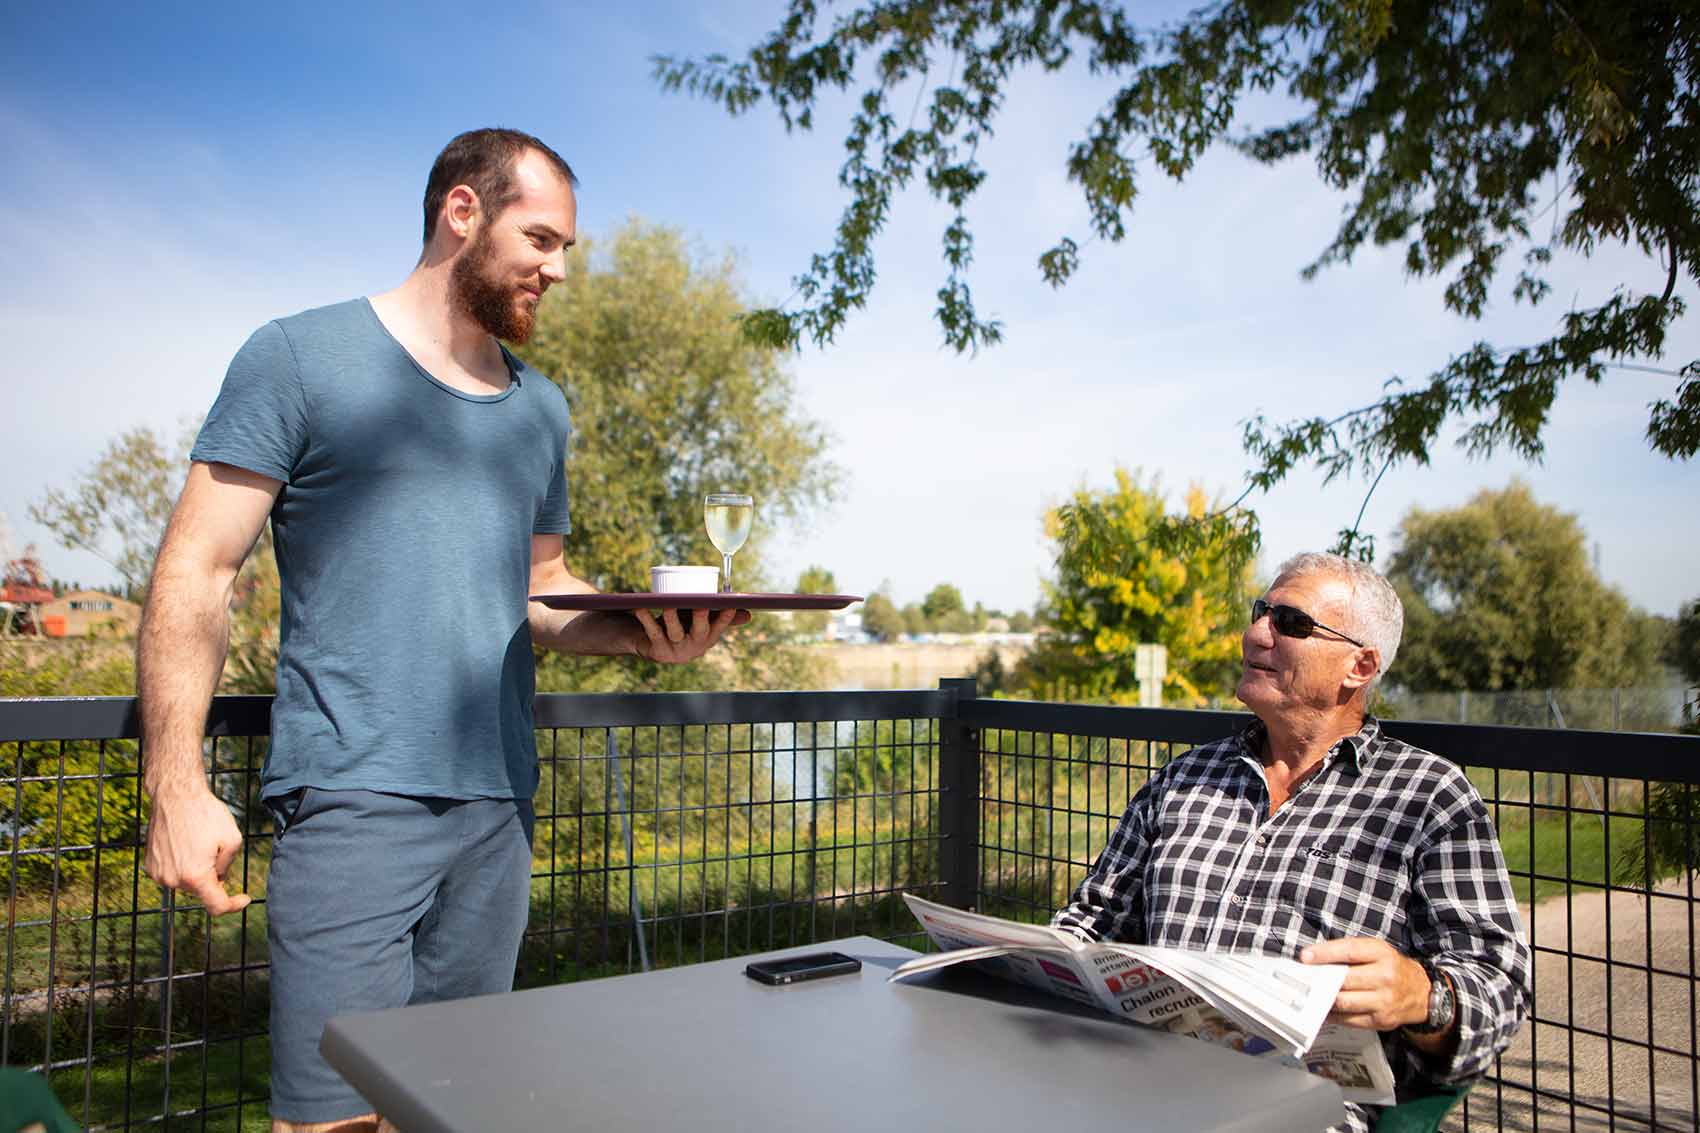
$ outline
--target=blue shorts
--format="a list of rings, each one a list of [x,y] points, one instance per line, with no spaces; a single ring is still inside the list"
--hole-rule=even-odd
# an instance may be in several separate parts
[[[533,814],[529,800],[457,800],[306,788],[266,802],[277,822],[266,897],[270,951],[271,1116],[295,1123],[330,1122],[370,1112],[374,1109],[323,1060],[318,1049],[325,1023],[334,1015],[510,991],[528,914]]]

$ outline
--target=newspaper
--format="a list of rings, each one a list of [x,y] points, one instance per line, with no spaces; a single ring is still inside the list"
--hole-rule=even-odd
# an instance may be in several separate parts
[[[1326,1077],[1339,1085],[1346,1101],[1375,1105],[1394,1104],[1394,1077],[1376,1032],[1325,1022],[1346,973],[1345,965],[1309,965],[1277,956],[1084,941],[1062,930],[963,911],[905,894],[906,903],[941,951],[904,963],[889,977],[894,980],[964,962],[981,961],[996,974],[1102,1010],[1114,1016],[1192,1036]]]

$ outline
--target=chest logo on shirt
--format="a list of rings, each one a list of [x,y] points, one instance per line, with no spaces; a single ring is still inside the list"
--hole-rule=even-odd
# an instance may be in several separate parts
[[[1311,846],[1305,851],[1305,855],[1313,859],[1324,861],[1329,861],[1335,858],[1335,851],[1319,844]]]

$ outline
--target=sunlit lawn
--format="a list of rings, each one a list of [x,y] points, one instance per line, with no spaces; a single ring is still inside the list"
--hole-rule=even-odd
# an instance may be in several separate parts
[[[97,1064],[86,1081],[82,1067],[63,1070],[52,1076],[52,1086],[72,1117],[84,1125],[148,1124],[161,1129],[215,1133],[269,1133],[269,1042],[264,1036],[213,1044],[203,1053],[200,1049],[181,1051],[172,1057],[169,1068],[170,1096],[166,1098],[167,1068],[164,1058],[139,1059],[132,1063],[104,1061]]]

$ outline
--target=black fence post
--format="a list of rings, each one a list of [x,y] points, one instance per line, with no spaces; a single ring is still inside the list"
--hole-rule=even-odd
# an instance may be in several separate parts
[[[943,903],[960,908],[972,908],[977,904],[980,830],[980,729],[963,722],[960,712],[962,702],[976,699],[977,690],[974,678],[940,678],[940,691],[954,692],[947,715],[940,714],[940,774],[941,874]]]

